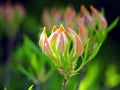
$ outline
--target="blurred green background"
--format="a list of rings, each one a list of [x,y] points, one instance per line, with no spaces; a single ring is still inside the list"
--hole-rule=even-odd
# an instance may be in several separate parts
[[[0,90],[4,90],[3,89],[5,85],[9,90],[27,90],[28,87],[33,84],[34,86],[34,90],[47,90],[61,90],[62,80],[63,80],[62,76],[58,73],[50,59],[45,56],[42,52],[38,44],[39,39],[39,35],[42,31],[42,29],[40,29],[44,27],[41,16],[44,8],[52,8],[56,6],[58,7],[58,6],[63,8],[69,5],[72,5],[76,11],[77,12],[79,12],[80,8],[80,7],[83,3],[88,9],[91,4],[93,5],[99,10],[103,7],[105,10],[105,15],[109,25],[116,17],[120,15],[119,4],[119,0],[68,0],[70,1],[64,0],[46,0],[48,1],[42,0],[8,0],[9,2],[10,1],[12,6],[15,6],[18,2],[24,7],[22,7],[24,11],[23,15],[19,16],[19,11],[20,9],[15,9],[13,15],[15,19],[9,22],[4,21],[7,20],[4,14],[1,14],[1,6],[7,5],[6,4],[7,0],[1,0],[0,1]],[[87,65],[86,66],[77,76],[71,78],[67,86],[67,90],[78,90],[76,89],[83,90],[120,90],[120,29],[120,21],[117,26],[110,32],[106,40],[102,46],[98,54],[94,59],[94,60]],[[8,13],[9,15],[9,11],[8,9]],[[9,9],[10,7],[6,8]]]

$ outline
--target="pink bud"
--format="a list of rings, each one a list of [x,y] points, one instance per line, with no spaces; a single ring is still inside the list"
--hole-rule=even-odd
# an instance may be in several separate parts
[[[81,7],[81,15],[85,17],[86,21],[92,26],[94,26],[94,22],[92,17],[89,12],[85,7],[83,4]]]
[[[53,53],[50,46],[47,38],[46,37],[44,41],[43,52],[50,57],[52,57],[52,53]]]
[[[76,34],[75,39],[75,46],[76,56],[80,56],[83,52],[83,48],[82,43],[79,36]]]
[[[57,58],[52,49],[49,43],[47,38],[45,38],[43,49],[43,51],[48,57],[52,59],[54,63],[58,65],[59,63],[60,65],[60,63]]]
[[[58,39],[58,44],[57,49],[61,56],[62,53],[63,55],[63,53],[68,42],[67,38],[64,32],[61,32]]]
[[[85,27],[81,22],[79,29],[79,35],[83,43],[84,41],[84,43],[87,42],[88,38],[87,36],[87,32]]]
[[[69,28],[67,32],[68,34],[71,38],[73,42],[74,53],[73,58],[75,54],[76,57],[77,56],[81,55],[83,51],[83,48],[82,43],[80,38],[75,31],[70,28]]]
[[[59,23],[61,21],[61,17],[62,15],[60,11],[60,8],[53,8],[51,12],[51,17],[52,15],[55,23]]]
[[[44,9],[42,15],[42,19],[46,26],[46,27],[51,28],[52,22],[51,24],[51,19],[48,9]]]
[[[93,18],[95,15],[95,18],[96,16],[99,22],[98,24],[100,25],[100,28],[105,29],[107,28],[107,22],[104,16],[96,9],[91,5],[90,8],[92,12]]]
[[[12,21],[14,17],[14,13],[13,8],[10,2],[8,1],[6,4],[5,8],[6,20],[7,18],[8,22],[11,22]]]
[[[21,17],[23,17],[25,14],[25,9],[21,3],[17,3],[16,5],[15,3],[15,7]]]
[[[61,24],[59,29],[55,28],[57,27],[55,25],[52,30],[52,34],[50,35],[49,40],[50,44],[51,44],[56,41],[56,40],[58,37],[60,33],[60,32],[65,31],[65,30],[62,24]]]
[[[76,17],[76,13],[72,6],[68,6],[66,10],[66,12],[63,17],[63,20],[67,27],[68,25],[71,29],[73,26],[74,21],[75,23]]]

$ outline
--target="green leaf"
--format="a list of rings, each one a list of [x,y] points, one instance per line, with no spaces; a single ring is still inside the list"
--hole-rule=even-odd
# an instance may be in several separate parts
[[[82,62],[83,61],[84,62],[86,60],[87,56],[89,49],[88,51],[89,47],[90,40],[89,38],[85,46],[85,50],[83,58]]]
[[[4,86],[4,90],[7,90],[6,86],[5,88]]]
[[[37,72],[38,68],[39,70],[37,58],[35,54],[33,53],[31,57],[31,65],[36,72]]]
[[[18,68],[22,73],[32,80],[33,80],[34,83],[37,83],[38,81],[31,73],[26,70],[21,66],[19,64]]]
[[[105,12],[104,8],[101,8],[101,12],[103,16],[105,16]]]
[[[26,36],[24,36],[24,41],[25,45],[24,43],[25,48],[28,48],[34,51],[35,51],[39,56],[41,51],[38,46],[33,42]],[[29,51],[29,50],[28,49],[28,51]]]
[[[28,90],[32,90],[33,86],[32,84],[28,89]]]
[[[100,43],[90,56],[87,60],[86,63],[90,62],[92,59],[93,61],[93,59],[97,54],[102,44],[103,43]]]
[[[111,31],[117,24],[119,21],[119,17],[117,17],[109,26],[106,31],[107,31],[107,33]]]

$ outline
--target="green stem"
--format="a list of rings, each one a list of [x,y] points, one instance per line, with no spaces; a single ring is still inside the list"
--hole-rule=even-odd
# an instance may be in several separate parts
[[[40,83],[37,83],[36,85],[36,89],[34,90],[40,90]]]
[[[64,79],[63,83],[62,84],[62,90],[65,90],[66,88],[67,83],[67,79]]]
[[[13,38],[9,38],[7,42],[8,43],[7,46],[7,58],[6,69],[4,83],[6,87],[8,87],[10,83],[11,75],[11,63],[13,50],[13,46],[15,39]]]
[[[74,72],[76,72],[80,71],[85,65],[87,63],[82,63],[79,68]]]

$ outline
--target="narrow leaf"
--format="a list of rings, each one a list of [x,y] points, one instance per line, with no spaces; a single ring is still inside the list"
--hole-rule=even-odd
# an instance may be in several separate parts
[[[119,21],[119,17],[117,17],[109,26],[106,31],[109,32],[116,26]]]
[[[36,72],[38,71],[36,70],[39,70],[38,62],[37,59],[36,54],[33,53],[31,57],[31,65]]]
[[[7,90],[6,86],[5,88],[4,86],[4,90]]]
[[[100,43],[97,48],[93,51],[92,55],[89,55],[91,56],[87,59],[86,63],[87,63],[92,60],[93,60],[93,59],[97,54],[102,44],[103,43]]]
[[[28,89],[28,90],[32,90],[33,86],[32,84]]]
[[[90,40],[89,38],[85,46],[85,48],[84,56],[83,63],[85,61],[87,57],[88,51]]]
[[[23,67],[19,65],[18,68],[21,72],[32,80],[35,82],[33,83],[37,83],[38,82],[36,78],[29,72],[23,68]]]

